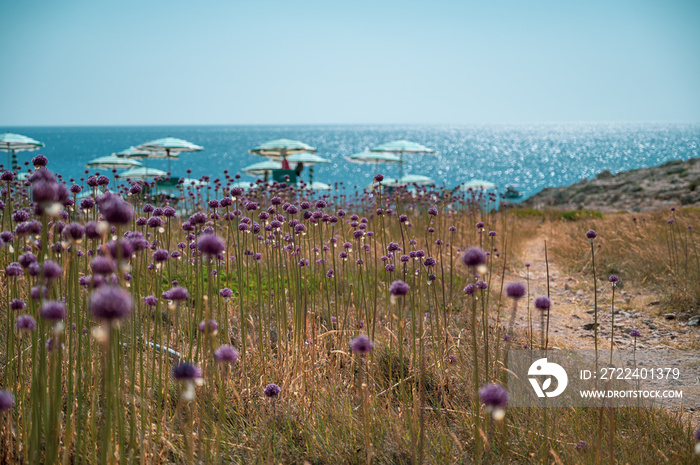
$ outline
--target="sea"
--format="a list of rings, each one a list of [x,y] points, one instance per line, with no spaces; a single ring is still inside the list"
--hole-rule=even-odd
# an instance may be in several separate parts
[[[545,188],[568,185],[606,170],[615,172],[658,165],[670,160],[700,157],[700,123],[567,123],[561,124],[466,125],[413,126],[389,125],[200,126],[0,127],[0,132],[16,132],[43,142],[46,147],[34,152],[19,152],[20,165],[39,153],[48,157],[50,169],[63,174],[64,179],[85,177],[86,162],[159,138],[170,136],[185,139],[204,148],[202,152],[184,153],[171,162],[171,172],[177,176],[223,178],[224,169],[233,175],[245,167],[263,160],[248,150],[267,141],[284,138],[302,141],[316,148],[318,155],[330,160],[330,164],[314,166],[313,179],[349,190],[367,186],[377,172],[389,177],[400,177],[397,164],[361,165],[348,162],[345,157],[392,140],[404,139],[420,143],[435,150],[435,155],[404,155],[403,174],[428,175],[437,185],[452,188],[472,179],[491,181],[501,189],[512,186],[527,197]],[[167,170],[167,160],[149,160],[147,166]],[[0,154],[0,163],[7,164],[4,154]],[[255,181],[253,177],[243,175],[242,180]],[[309,177],[306,169],[301,178]]]

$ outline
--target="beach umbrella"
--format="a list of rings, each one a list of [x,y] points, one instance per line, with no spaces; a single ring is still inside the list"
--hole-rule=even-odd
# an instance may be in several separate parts
[[[176,155],[183,152],[194,152],[203,150],[203,147],[194,144],[185,140],[171,137],[167,137],[145,143],[137,147],[137,149],[158,154],[159,153],[165,152],[165,158],[168,158],[168,172],[170,172],[170,161],[171,155]],[[158,158],[157,155],[151,158]]]
[[[461,190],[484,190],[495,189],[496,185],[493,183],[488,181],[476,179],[471,180],[466,182],[460,185],[458,189]]]
[[[144,167],[138,167],[140,168],[135,168],[121,174],[121,178],[128,179],[146,179],[158,177],[164,177],[168,174],[164,171],[152,168]]]
[[[331,186],[325,183],[320,182],[316,181],[317,182],[305,183],[304,185],[304,189],[308,190],[321,191],[327,191],[331,190]],[[301,185],[298,186],[301,187]]]
[[[125,158],[121,158],[113,155],[102,157],[89,161],[86,165],[88,167],[94,168],[115,169],[120,170],[141,167],[141,163],[135,160]]]
[[[296,163],[301,163],[309,165],[309,183],[313,183],[313,168],[315,164],[327,164],[331,161],[313,153],[307,152],[303,152],[288,156],[287,159],[289,162]]]
[[[280,140],[269,141],[249,151],[251,153],[276,159],[280,158],[284,159],[292,155],[305,152],[315,153],[316,149],[302,142],[286,139],[278,139]]]
[[[281,162],[273,160],[266,160],[246,167],[241,170],[245,174],[253,176],[261,176],[267,177],[271,171],[281,169]]]
[[[88,162],[85,166],[96,168],[115,169],[119,170],[140,167],[143,165],[138,161],[126,158],[122,158],[114,155],[99,157]]]
[[[394,163],[400,163],[401,159],[399,156],[391,153],[381,152],[372,152],[368,150],[366,151],[357,153],[345,158],[346,160],[353,163],[364,164]]]
[[[133,146],[129,148],[112,154],[113,155],[118,157],[133,158],[165,158],[166,154],[164,151],[160,154],[144,150],[140,150]]]
[[[434,184],[435,182],[433,179],[427,176],[419,175],[415,175],[409,174],[402,177],[398,180],[398,185],[403,185],[414,184],[419,185]]]
[[[8,152],[8,164],[7,169],[16,170],[18,165],[16,157],[16,152],[23,151],[32,151],[44,146],[43,143],[22,135],[11,133],[0,134],[0,150]]]
[[[372,152],[386,152],[399,155],[401,165],[400,166],[400,177],[403,177],[403,154],[435,154],[434,150],[417,143],[405,140],[398,140],[386,143],[371,149]]]

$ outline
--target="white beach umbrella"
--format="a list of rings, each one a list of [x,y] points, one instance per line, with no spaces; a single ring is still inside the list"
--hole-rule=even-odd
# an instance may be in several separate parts
[[[8,152],[8,163],[7,170],[16,170],[18,166],[16,156],[16,152],[23,151],[32,151],[44,146],[44,144],[29,137],[13,133],[0,134],[0,150]]]

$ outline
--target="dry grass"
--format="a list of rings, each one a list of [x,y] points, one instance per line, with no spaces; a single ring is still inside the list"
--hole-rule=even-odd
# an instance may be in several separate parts
[[[667,307],[674,310],[696,312],[700,309],[700,259],[697,232],[686,227],[700,224],[700,212],[696,209],[684,209],[673,212],[665,211],[643,214],[618,213],[606,215],[602,218],[585,218],[574,221],[550,220],[543,226],[550,231],[551,250],[555,259],[571,273],[588,273],[591,265],[590,249],[581,246],[581,240],[585,241],[585,232],[590,229],[597,231],[599,237],[595,240],[596,252],[596,265],[600,276],[618,275],[638,288],[644,287],[663,296]]]

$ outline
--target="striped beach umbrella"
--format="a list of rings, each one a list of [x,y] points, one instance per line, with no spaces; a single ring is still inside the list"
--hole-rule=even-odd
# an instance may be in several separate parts
[[[171,137],[163,138],[148,142],[137,147],[137,149],[156,154],[161,154],[165,151],[165,156],[168,160],[168,172],[170,172],[170,163],[171,155],[177,155],[183,152],[194,152],[203,150],[203,147],[197,145],[185,140]],[[149,155],[148,158],[164,158],[160,156],[153,156]]]
[[[253,176],[263,176],[267,177],[273,170],[277,170],[281,169],[281,162],[273,160],[268,160],[260,162],[248,166],[240,170],[245,174]]]
[[[313,183],[313,169],[314,165],[319,164],[327,164],[331,161],[313,153],[307,152],[303,152],[288,156],[287,159],[289,162],[296,163],[300,163],[304,164],[309,165],[309,183]]]
[[[144,150],[140,150],[133,146],[129,148],[113,154],[111,154],[118,157],[133,158],[165,158],[166,154],[164,150],[162,153],[151,152]]]
[[[316,148],[302,142],[286,139],[278,139],[262,144],[249,151],[251,153],[272,158],[286,158],[291,155],[306,152],[316,153]]]
[[[401,159],[399,156],[391,153],[381,152],[374,152],[367,150],[365,151],[354,154],[346,158],[346,160],[353,163],[362,164],[396,163],[400,163]]]
[[[141,167],[142,163],[132,159],[124,158],[113,155],[100,157],[87,162],[86,166],[94,168],[117,169],[117,170]]]
[[[403,185],[407,185],[412,184],[421,185],[434,184],[435,180],[427,176],[421,175],[417,175],[409,174],[402,177],[398,180],[398,184]]]
[[[435,151],[418,143],[405,140],[398,140],[390,142],[378,146],[371,149],[372,152],[386,152],[398,155],[400,159],[400,177],[403,177],[403,154],[434,154]]]
[[[32,151],[44,146],[44,144],[26,136],[7,132],[9,133],[0,134],[0,150],[8,152],[8,163],[7,170],[11,169],[15,172],[18,167],[16,152],[23,151]]]
[[[164,177],[168,174],[164,171],[152,168],[144,167],[140,167],[132,169],[121,174],[121,178],[128,179],[146,179],[158,177]]]

